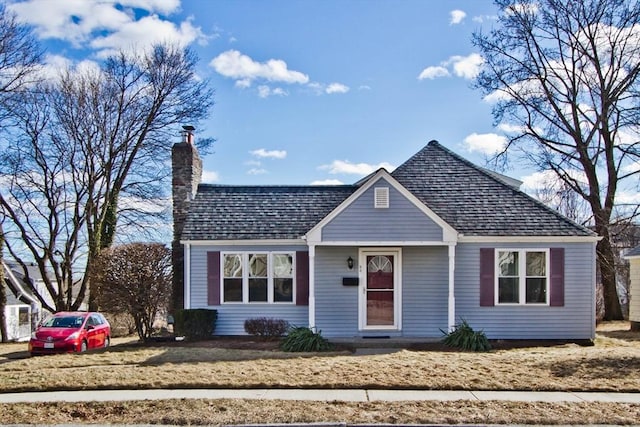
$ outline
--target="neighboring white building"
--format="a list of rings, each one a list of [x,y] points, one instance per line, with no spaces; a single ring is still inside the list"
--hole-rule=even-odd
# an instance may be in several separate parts
[[[6,290],[7,302],[5,306],[5,314],[7,334],[10,341],[28,341],[32,331],[40,320],[42,313],[42,307],[40,301],[34,296],[32,292],[24,281],[24,277],[17,264],[7,262],[3,260],[2,265],[4,272],[5,283],[2,283]],[[39,292],[44,288],[44,284],[38,271],[37,268],[29,266],[30,270],[30,275],[34,281],[34,285]]]
[[[629,275],[630,279],[629,300],[629,319],[632,330],[640,330],[640,246],[637,246],[629,251],[624,257],[629,260],[630,268]]]

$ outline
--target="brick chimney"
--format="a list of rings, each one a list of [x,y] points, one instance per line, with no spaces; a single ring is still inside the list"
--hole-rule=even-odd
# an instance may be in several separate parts
[[[184,246],[180,242],[181,237],[191,200],[195,197],[198,185],[201,181],[202,171],[202,161],[195,146],[193,133],[195,129],[193,126],[183,126],[182,138],[181,142],[174,144],[172,148],[172,187],[173,209],[173,233],[172,252],[173,274],[173,289],[172,310],[184,308]]]

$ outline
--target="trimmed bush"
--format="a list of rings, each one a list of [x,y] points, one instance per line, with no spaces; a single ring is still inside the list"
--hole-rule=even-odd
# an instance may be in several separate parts
[[[262,317],[260,318],[254,318],[245,320],[244,325],[244,329],[248,334],[260,337],[264,339],[271,339],[283,336],[287,332],[289,325],[287,321],[280,319]]]
[[[289,352],[316,352],[329,351],[333,349],[333,345],[321,335],[321,331],[316,332],[307,327],[294,327],[290,328],[286,337],[282,341],[280,345],[281,350]]]
[[[185,309],[174,312],[174,328],[176,336],[184,336],[190,340],[200,340],[211,339],[214,332],[217,318],[217,310],[201,309]]]
[[[482,352],[491,350],[491,346],[486,336],[483,331],[474,331],[470,325],[463,319],[460,324],[454,326],[454,330],[448,333],[442,332],[446,334],[442,341],[445,345],[467,351]]]

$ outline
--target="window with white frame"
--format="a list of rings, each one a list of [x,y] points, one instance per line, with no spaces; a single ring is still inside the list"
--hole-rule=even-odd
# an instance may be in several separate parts
[[[513,250],[497,250],[497,278],[496,282],[497,290],[497,304],[548,304],[549,264],[549,250]]]
[[[294,303],[294,254],[286,252],[239,252],[235,253],[222,253],[222,290],[223,302],[228,303]]]

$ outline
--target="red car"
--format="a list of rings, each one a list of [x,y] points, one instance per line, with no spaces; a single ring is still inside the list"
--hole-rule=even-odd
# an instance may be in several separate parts
[[[29,351],[31,355],[64,352],[84,352],[89,349],[109,347],[110,343],[111,330],[109,324],[102,314],[94,312],[60,312],[51,316],[41,323],[33,334],[29,343]]]

